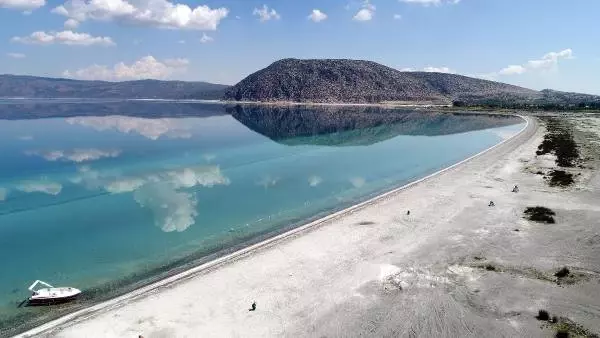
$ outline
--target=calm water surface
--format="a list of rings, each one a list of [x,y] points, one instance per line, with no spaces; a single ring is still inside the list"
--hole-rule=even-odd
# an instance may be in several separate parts
[[[523,127],[521,119],[358,108],[328,108],[322,111],[306,108],[223,107],[219,105],[131,102],[14,103],[4,101],[0,107],[0,131],[0,314],[0,328],[28,325],[133,288],[204,257],[355,203],[368,197],[424,176],[479,152],[514,134]],[[78,303],[55,308],[16,307],[29,293],[26,288],[38,278],[56,285],[74,286],[84,290],[85,296]]]

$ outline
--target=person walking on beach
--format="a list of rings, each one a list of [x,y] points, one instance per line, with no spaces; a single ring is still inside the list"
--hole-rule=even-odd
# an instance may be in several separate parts
[[[518,185],[515,185],[512,191],[514,193],[518,193],[519,191]]]
[[[490,201],[488,205],[490,207],[494,207],[495,205],[496,204],[492,201]]]
[[[255,300],[252,304],[250,309],[248,310],[251,311],[255,311],[257,306],[256,303],[256,302]]]

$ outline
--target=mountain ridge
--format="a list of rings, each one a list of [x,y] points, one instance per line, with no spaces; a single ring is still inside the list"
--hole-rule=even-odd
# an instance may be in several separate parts
[[[544,89],[540,91],[503,83],[455,74],[428,72],[404,72],[372,61],[344,59],[282,59],[248,76],[234,86],[201,82],[155,80],[151,79],[116,82],[97,80],[82,80],[24,75],[0,74],[0,98],[76,98],[87,99],[206,99],[232,101],[315,103],[336,103],[340,104],[365,103],[435,104],[461,106],[485,106],[497,108],[529,108],[558,109],[585,108],[600,109],[600,96]]]
[[[25,75],[0,74],[0,97],[50,98],[100,98],[117,99],[121,98],[134,99],[150,99],[154,98],[165,99],[220,99],[223,95],[225,89],[230,86],[205,82],[167,81],[150,79],[115,82],[96,80],[81,80],[62,78],[41,77]]]
[[[404,72],[372,61],[344,59],[282,59],[250,75],[235,85],[226,90],[224,99],[234,101],[330,103],[373,103],[396,102],[423,102],[443,104],[463,104],[467,105],[506,104],[537,105],[551,103],[568,105],[585,101],[591,101],[600,104],[600,96],[544,90],[540,91],[498,82],[455,74],[428,72]]]

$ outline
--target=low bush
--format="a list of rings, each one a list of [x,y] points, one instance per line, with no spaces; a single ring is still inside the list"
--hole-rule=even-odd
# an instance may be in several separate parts
[[[559,186],[563,187],[568,186],[574,183],[573,174],[567,172],[562,170],[554,170],[549,173],[550,180],[549,182],[550,186]]]
[[[564,125],[564,122],[554,118],[548,118],[546,121],[547,132],[542,143],[538,146],[537,155],[542,155],[550,153],[554,153],[556,156],[556,162],[559,167],[573,167],[575,163],[580,157],[577,145],[568,127]]]
[[[564,267],[562,268],[553,275],[558,278],[562,278],[567,277],[570,273],[569,269],[566,267]]]
[[[554,224],[555,222],[554,218],[555,212],[548,208],[539,206],[534,207],[528,207],[524,212],[528,220],[541,223]]]
[[[549,313],[545,310],[539,310],[538,314],[535,318],[541,321],[548,321],[550,317]]]

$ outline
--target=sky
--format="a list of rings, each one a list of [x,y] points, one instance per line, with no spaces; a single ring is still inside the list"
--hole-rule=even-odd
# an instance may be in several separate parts
[[[282,58],[344,58],[370,60],[401,70],[450,72],[514,84],[535,89],[551,89],[600,94],[600,26],[597,21],[600,10],[600,0],[200,0],[0,0],[0,73],[115,81],[150,78],[235,84],[248,75]]]

